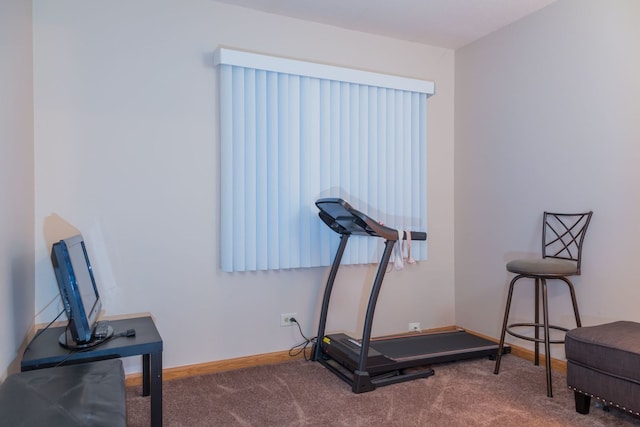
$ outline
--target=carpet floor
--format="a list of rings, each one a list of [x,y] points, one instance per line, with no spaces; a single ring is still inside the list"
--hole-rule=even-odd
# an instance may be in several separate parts
[[[368,393],[354,394],[348,385],[318,363],[296,360],[283,363],[168,381],[163,384],[163,426],[235,426],[248,427],[287,426],[505,426],[640,426],[640,418],[613,408],[606,411],[592,399],[590,414],[582,415],[575,412],[573,393],[566,386],[566,377],[558,372],[553,374],[554,398],[546,398],[545,368],[511,355],[503,357],[499,376],[493,374],[494,362],[486,358],[432,366],[436,374],[428,378],[382,387]],[[127,392],[128,426],[149,426],[149,398],[140,396],[142,387],[128,387]]]

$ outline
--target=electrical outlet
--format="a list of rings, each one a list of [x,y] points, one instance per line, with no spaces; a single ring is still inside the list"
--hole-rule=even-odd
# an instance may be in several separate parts
[[[408,326],[409,331],[414,332],[421,332],[420,322],[416,322],[414,323],[409,323]]]
[[[294,324],[295,323],[291,321],[291,319],[296,317],[297,313],[284,313],[280,315],[280,325],[281,327],[288,326],[293,326]]]

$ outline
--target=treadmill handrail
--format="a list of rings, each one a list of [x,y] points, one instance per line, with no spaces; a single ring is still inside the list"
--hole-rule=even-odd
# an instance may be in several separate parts
[[[340,198],[323,198],[316,201],[316,205],[320,211],[319,215],[323,222],[333,230],[340,234],[366,235],[376,237],[381,237],[387,240],[398,241],[398,230],[384,225],[352,207],[349,203]],[[410,240],[426,240],[427,236],[426,232],[410,231]],[[407,232],[403,230],[402,237],[403,241],[407,239]]]

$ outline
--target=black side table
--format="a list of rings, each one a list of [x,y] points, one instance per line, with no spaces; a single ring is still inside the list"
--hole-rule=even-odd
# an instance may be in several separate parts
[[[142,355],[143,396],[150,396],[151,418],[151,426],[162,426],[162,356],[163,344],[162,339],[151,317],[141,317],[108,321],[113,328],[115,335],[133,328],[137,334],[133,337],[122,337],[114,338],[103,344],[83,351],[71,351],[61,346],[58,341],[60,334],[64,332],[65,327],[55,327],[47,329],[29,343],[24,353],[21,363],[21,370],[26,371],[43,368],[131,356]]]

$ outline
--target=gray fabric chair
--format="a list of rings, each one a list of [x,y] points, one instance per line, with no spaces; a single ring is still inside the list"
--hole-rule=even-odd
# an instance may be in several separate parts
[[[553,397],[552,390],[550,344],[563,344],[564,340],[552,339],[550,335],[550,329],[567,332],[567,328],[549,324],[549,317],[547,287],[547,280],[558,280],[565,283],[569,289],[577,327],[581,327],[581,322],[573,284],[567,277],[581,274],[581,268],[582,248],[586,231],[591,219],[592,211],[582,213],[556,213],[544,212],[543,218],[542,241],[542,258],[512,260],[506,266],[506,270],[517,275],[510,282],[499,347],[497,354],[494,373],[498,375],[505,339],[506,332],[518,338],[534,342],[535,349],[534,356],[534,364],[539,365],[539,349],[540,343],[544,344],[547,380],[547,397]],[[528,283],[519,279],[532,279],[535,286],[534,319],[533,323],[508,323],[511,304],[516,283]],[[517,332],[522,328],[533,329],[534,337]],[[540,318],[540,300],[542,300],[542,322]],[[542,337],[539,330],[542,329]]]

